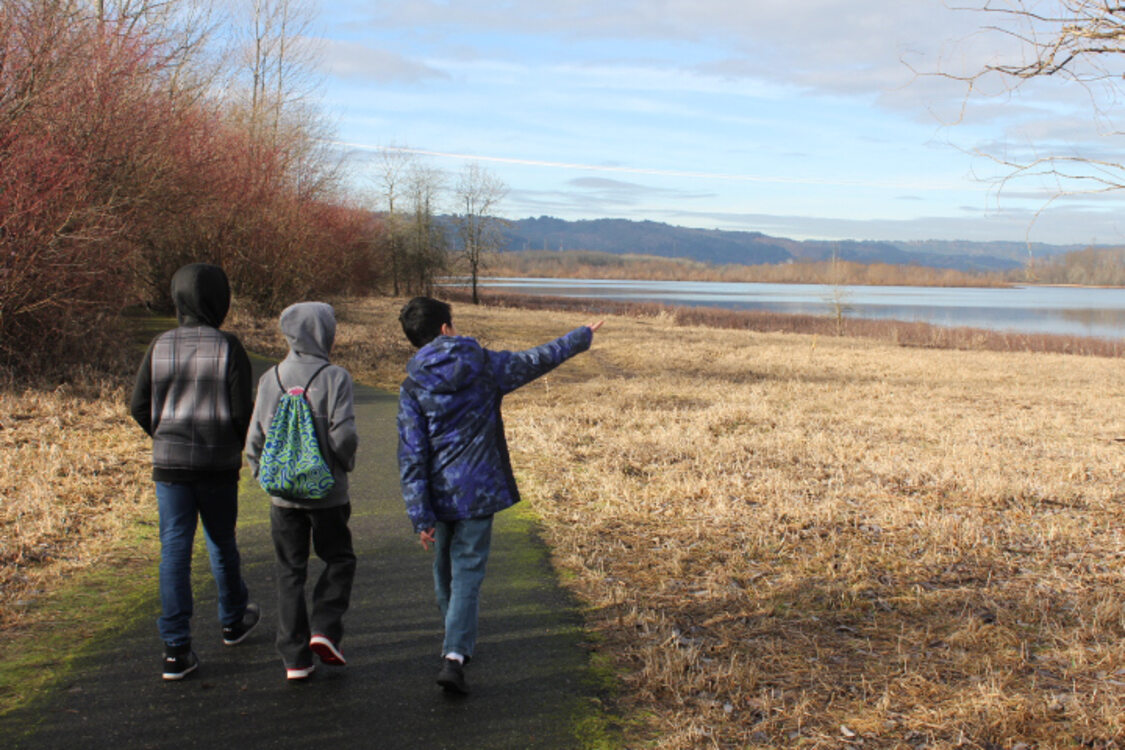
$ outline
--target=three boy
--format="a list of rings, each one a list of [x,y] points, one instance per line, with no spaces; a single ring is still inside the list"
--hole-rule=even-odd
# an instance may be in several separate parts
[[[339,646],[356,566],[348,523],[351,509],[347,475],[354,467],[357,441],[351,375],[327,359],[336,335],[333,308],[320,302],[297,303],[284,310],[278,323],[291,348],[287,357],[259,379],[257,400],[250,415],[250,364],[238,338],[218,330],[230,305],[230,289],[225,274],[216,266],[192,263],[174,274],[172,286],[180,327],[156,337],[138,373],[131,406],[134,418],[153,438],[153,458],[162,540],[160,633],[165,643],[164,679],[179,680],[199,666],[190,639],[191,596],[190,561],[196,518],[202,518],[219,595],[224,644],[237,644],[259,622],[259,608],[248,600],[235,538],[238,479],[242,448],[256,477],[271,419],[283,394],[294,387],[309,403],[318,444],[331,466],[334,483],[327,496],[317,499],[271,496],[271,530],[278,566],[279,614],[277,644],[289,680],[305,680],[314,670],[314,653],[326,664],[344,665]],[[436,547],[433,569],[436,597],[446,627],[438,682],[447,692],[468,693],[462,666],[472,658],[476,640],[480,590],[490,550],[493,514],[519,502],[500,411],[502,397],[588,348],[601,322],[579,328],[549,343],[522,352],[490,351],[454,330],[449,304],[420,296],[403,307],[399,320],[407,337],[419,350],[407,366],[407,377],[401,386],[398,420],[400,477],[408,514],[424,548]],[[310,542],[326,566],[314,589],[311,616],[304,597]]]

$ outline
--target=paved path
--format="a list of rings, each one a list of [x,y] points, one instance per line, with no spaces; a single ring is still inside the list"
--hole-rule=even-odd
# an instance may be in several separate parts
[[[462,699],[448,696],[433,682],[440,664],[441,622],[433,597],[429,555],[421,550],[410,530],[396,482],[394,417],[398,399],[394,395],[358,386],[356,407],[361,441],[359,464],[352,478],[352,528],[359,565],[342,648],[350,664],[344,669],[321,667],[307,683],[288,683],[274,646],[276,598],[266,496],[243,481],[239,535],[251,597],[263,606],[263,621],[242,644],[230,648],[221,644],[214,588],[202,549],[197,546],[194,579],[198,591],[192,633],[201,668],[181,682],[165,682],[160,675],[160,643],[154,626],[159,607],[154,600],[130,628],[83,659],[65,685],[32,712],[5,717],[0,746],[41,750],[56,748],[349,748],[408,749],[579,748],[573,724],[593,696],[577,610],[558,586],[533,527],[513,510],[498,515],[489,573],[482,592],[481,631],[476,657],[466,671],[472,694]],[[313,558],[310,583],[321,569]]]

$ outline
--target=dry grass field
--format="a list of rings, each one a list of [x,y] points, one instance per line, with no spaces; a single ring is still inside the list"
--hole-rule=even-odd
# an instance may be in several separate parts
[[[589,352],[505,399],[505,417],[521,487],[541,518],[559,568],[586,605],[589,625],[621,678],[616,708],[629,720],[626,747],[685,748],[813,747],[1022,749],[1125,746],[1125,497],[1125,427],[1117,417],[1125,392],[1121,359],[1064,355],[909,348],[872,340],[680,326],[670,314],[610,317]],[[1,389],[0,609],[5,637],[24,626],[16,604],[44,588],[43,576],[88,552],[121,543],[120,519],[143,516],[149,501],[146,440],[126,417],[121,390],[47,391]],[[335,358],[365,382],[394,388],[411,353],[394,319],[402,300],[343,301]],[[494,348],[524,348],[591,320],[585,313],[456,306],[457,329]],[[235,316],[231,326],[253,351],[284,351],[274,323]]]
[[[1125,517],[1120,504],[1125,455],[1116,408],[1123,395],[1120,361],[1043,355],[918,351],[852,341],[677,328],[655,320],[610,324],[598,341],[589,376],[527,392],[508,407],[512,438],[530,495],[536,497],[561,566],[577,572],[577,585],[624,676],[623,702],[650,717],[641,733],[659,747],[840,746],[862,742],[869,747],[1107,747],[1125,737]]]
[[[126,392],[121,383],[101,376],[78,373],[75,385],[7,385],[0,389],[0,484],[0,632],[4,635],[1,653],[52,615],[34,606],[43,594],[56,590],[60,581],[113,558],[120,561],[124,541],[139,519],[155,519],[155,503],[151,499],[147,438],[128,416]]]
[[[558,563],[588,608],[589,623],[621,676],[619,708],[634,719],[628,747],[689,748],[800,747],[987,748],[1119,747],[1125,743],[1125,520],[1121,483],[1125,473],[1125,428],[1118,416],[1125,389],[1121,360],[1051,354],[972,352],[908,348],[857,339],[723,330],[678,325],[665,315],[646,318],[611,317],[590,352],[506,399],[505,415],[521,485],[543,520]],[[361,325],[341,324],[341,354],[359,374],[393,386],[410,351],[397,340],[396,301],[369,301],[340,308]],[[453,311],[458,329],[492,347],[522,349],[588,321],[584,314],[461,306]]]

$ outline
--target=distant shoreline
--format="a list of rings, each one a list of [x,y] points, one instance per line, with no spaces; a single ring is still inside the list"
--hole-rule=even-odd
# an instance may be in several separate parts
[[[499,293],[485,289],[480,292],[481,304],[487,306],[621,315],[631,317],[670,315],[678,325],[696,325],[705,327],[872,339],[910,347],[972,351],[1010,351],[1056,353],[1115,358],[1125,357],[1125,340],[1118,340],[1058,334],[1008,332],[969,327],[948,327],[922,322],[825,316],[776,312],[668,305],[654,302],[631,302],[593,298],[579,298]],[[442,297],[461,304],[471,303],[471,293],[466,287],[442,287]]]
[[[1040,282],[1013,282],[1010,286],[1040,287],[1068,288],[1083,289],[1125,289],[1124,285],[1118,285],[1076,284]]]
[[[838,258],[750,263],[738,262],[714,263],[681,256],[675,257],[587,250],[496,252],[484,254],[481,270],[487,275],[532,278],[570,278],[763,283],[799,283],[860,286],[1002,287],[1036,285],[1042,284],[1099,288],[1125,288],[1125,249],[1078,251],[1014,268],[993,268],[986,265],[971,268],[909,263],[860,261]]]
[[[515,274],[499,276],[490,274],[480,279],[512,278],[531,279],[564,279],[606,281],[711,281],[715,283],[736,283],[787,284],[798,285],[807,284],[825,286],[864,286],[883,287],[888,286],[957,288],[959,285],[935,285],[923,283],[890,282],[882,283],[877,282],[835,283],[822,281],[736,281],[722,278],[685,280],[673,278],[666,279],[627,277],[586,277],[575,275]],[[1006,281],[1008,282],[972,285],[964,285],[964,288],[1011,288],[1018,287],[1096,289],[1125,289],[1125,285],[1103,284],[1077,284],[1025,281]],[[471,278],[467,276],[440,277],[441,282],[454,282],[467,288],[471,283]]]
[[[743,283],[798,283],[840,285],[964,287],[1006,287],[1015,283],[1000,272],[970,272],[947,268],[833,260],[750,265],[738,264],[713,264],[689,259],[630,254],[621,255],[594,251],[531,251],[487,254],[481,268],[486,275],[525,278],[578,278],[608,280],[669,281],[701,281]]]

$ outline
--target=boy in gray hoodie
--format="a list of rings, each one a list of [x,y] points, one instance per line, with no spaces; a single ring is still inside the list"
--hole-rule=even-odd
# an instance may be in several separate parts
[[[291,350],[284,360],[259,378],[257,397],[247,438],[246,458],[256,478],[259,473],[261,456],[270,424],[284,390],[301,387],[310,406],[320,451],[332,469],[334,484],[327,497],[306,500],[271,496],[271,532],[277,560],[279,607],[277,646],[290,680],[305,680],[314,670],[313,653],[324,663],[343,666],[346,662],[339,648],[343,633],[342,617],[348,608],[356,564],[348,522],[351,510],[347,474],[354,468],[358,441],[354,415],[352,378],[344,368],[329,363],[329,354],[334,342],[336,323],[332,306],[318,301],[292,304],[281,313],[279,324]],[[304,597],[311,539],[312,547],[325,566],[313,591],[311,617]]]

